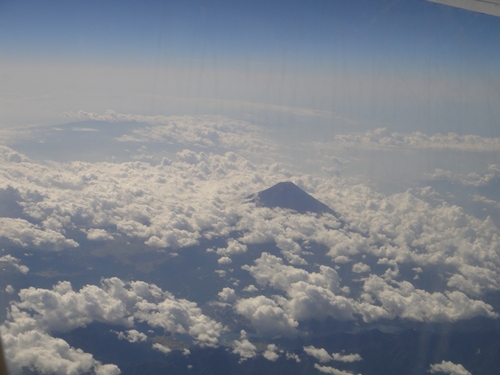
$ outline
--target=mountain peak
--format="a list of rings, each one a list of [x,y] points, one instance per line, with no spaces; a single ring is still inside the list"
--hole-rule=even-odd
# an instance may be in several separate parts
[[[317,200],[306,192],[290,181],[280,182],[269,188],[247,197],[250,202],[254,202],[259,207],[264,207],[273,208],[277,207],[286,209],[290,209],[302,214],[309,212],[318,214],[329,213],[335,216],[338,216],[333,210],[323,203]]]

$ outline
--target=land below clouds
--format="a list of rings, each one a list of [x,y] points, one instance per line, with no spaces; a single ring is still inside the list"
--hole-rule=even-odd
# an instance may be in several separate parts
[[[249,374],[262,374],[319,373],[314,368],[315,359],[305,353],[303,348],[310,345],[319,348],[323,348],[328,352],[356,353],[363,357],[362,361],[351,363],[335,363],[336,368],[356,374],[375,375],[428,374],[429,363],[439,363],[444,360],[462,364],[474,374],[496,375],[500,364],[498,349],[500,342],[500,327],[491,327],[487,330],[469,332],[449,330],[443,326],[432,329],[401,329],[390,333],[374,328],[354,333],[341,332],[312,334],[297,340],[275,340],[278,348],[297,355],[300,362],[282,355],[275,361],[270,361],[261,356],[241,362],[239,355],[233,353],[228,347],[222,346],[218,348],[200,348],[181,341],[182,337],[162,336],[162,332],[157,332],[145,343],[130,343],[125,340],[118,340],[113,332],[114,326],[94,323],[88,327],[75,330],[59,336],[75,347],[81,348],[87,352],[94,352],[96,358],[104,363],[119,363],[123,375],[156,374],[198,374],[202,373],[224,375]],[[167,342],[174,347],[177,340],[177,348],[166,356],[150,349],[152,342]],[[264,351],[268,342],[252,335],[252,341],[259,351]],[[311,321],[309,325],[319,332],[330,323]],[[183,352],[182,348],[189,348],[190,353],[187,357]]]

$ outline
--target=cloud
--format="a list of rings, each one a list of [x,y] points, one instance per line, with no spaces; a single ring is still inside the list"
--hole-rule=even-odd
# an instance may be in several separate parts
[[[114,240],[113,236],[109,235],[105,230],[101,229],[89,229],[87,233],[87,239],[94,241],[99,241]]]
[[[369,265],[365,264],[360,262],[353,265],[352,270],[355,273],[365,273],[370,271],[371,269]]]
[[[288,260],[290,264],[297,265],[306,265],[309,263],[299,256],[302,254],[302,250],[299,244],[294,241],[293,240],[282,235],[278,235],[280,236],[275,237],[276,245],[281,251],[284,257]]]
[[[395,265],[395,270],[388,269],[383,276],[370,275],[364,281],[359,300],[338,295],[347,291],[340,287],[340,278],[335,270],[325,266],[320,266],[320,273],[310,273],[305,270],[283,264],[281,259],[264,252],[255,262],[254,266],[245,265],[241,268],[250,272],[261,286],[268,285],[276,289],[285,291],[288,298],[278,298],[280,308],[287,317],[296,321],[311,319],[323,319],[329,316],[339,320],[354,320],[359,313],[365,321],[370,322],[375,320],[400,318],[419,321],[439,322],[463,320],[478,316],[495,318],[499,315],[494,312],[492,306],[480,300],[473,300],[460,291],[430,292],[416,288],[409,281],[387,282],[398,275],[397,261],[384,258],[379,259],[379,264]],[[240,306],[238,312],[242,313],[254,323],[260,323],[255,319],[251,319],[253,312],[260,301],[275,307],[275,302],[262,296],[258,299],[248,299],[254,303],[254,309],[245,310]],[[470,274],[478,280],[484,279],[480,272],[475,276],[472,268]],[[358,264],[358,271],[368,272],[370,270]],[[494,282],[492,275],[488,275],[492,283]]]
[[[226,271],[222,270],[215,270],[214,272],[220,276],[218,277],[225,277],[226,275]]]
[[[235,310],[242,315],[251,321],[252,325],[256,330],[258,334],[270,337],[278,337],[282,336],[287,337],[292,337],[297,335],[298,333],[297,329],[298,323],[285,313],[285,312],[275,301],[263,296],[260,296],[252,298],[238,300],[235,305]]]
[[[244,266],[261,289],[249,286],[242,290],[254,293],[260,290],[266,295],[240,299],[232,288],[224,288],[218,296],[222,302],[234,303],[234,310],[249,320],[259,335],[271,337],[300,335],[298,323],[304,320],[331,317],[341,320],[363,319],[368,322],[384,319],[407,319],[416,321],[447,322],[481,316],[495,318],[499,315],[481,298],[488,292],[500,290],[500,232],[494,220],[470,217],[460,207],[440,202],[432,206],[409,191],[400,194],[384,195],[336,175],[326,178],[300,173],[286,163],[266,160],[277,148],[263,139],[262,130],[246,122],[217,117],[174,117],[125,115],[110,111],[100,115],[81,112],[81,119],[115,122],[131,121],[147,124],[119,138],[122,145],[149,143],[147,148],[139,148],[143,162],[136,160],[121,163],[37,162],[9,148],[0,146],[0,189],[10,187],[18,193],[23,218],[0,218],[0,236],[19,246],[43,250],[62,250],[79,246],[70,236],[76,230],[87,234],[87,240],[100,241],[118,238],[138,240],[153,248],[185,248],[209,239],[238,235],[216,250],[220,264],[226,264],[247,252],[251,244],[274,243],[284,259],[264,253],[253,264]],[[13,303],[8,320],[2,328],[17,339],[31,330],[48,336],[98,321],[125,327],[124,339],[141,340],[146,336],[131,328],[139,322],[162,328],[167,332],[190,335],[200,346],[217,346],[226,327],[209,317],[193,302],[176,298],[151,284],[104,279],[100,286],[88,285],[75,292],[69,283],[62,282],[51,289],[31,288],[20,291],[20,300]],[[380,129],[371,132],[338,136],[329,147],[381,149],[439,149],[475,151],[498,151],[499,139],[472,136],[408,134],[391,133]],[[344,225],[330,215],[301,215],[279,209],[258,208],[243,201],[245,197],[283,180],[291,180],[340,213]],[[456,175],[439,170],[434,177],[460,181],[472,187],[494,186],[500,175],[499,165],[491,165],[485,174]],[[147,154],[153,143],[174,145],[175,152],[158,157]],[[443,280],[441,291],[430,291],[423,282],[430,273]],[[245,336],[234,344],[235,353],[257,352]],[[357,360],[356,354],[326,353],[333,361]],[[324,248],[334,263],[317,267],[316,258]],[[3,263],[22,271],[26,269],[14,258],[4,258]],[[317,254],[308,254],[307,243],[319,244]],[[420,281],[407,274],[407,269],[419,269]],[[251,157],[260,153],[263,163],[251,163]],[[345,165],[347,161],[331,159],[336,168]],[[318,366],[319,371],[333,373],[340,370]],[[267,356],[273,359],[277,351],[268,347]],[[90,361],[89,369],[105,369]],[[493,205],[481,197],[475,199]]]
[[[245,292],[250,292],[250,293],[258,291],[258,287],[257,289],[254,285],[250,284],[252,285],[249,285],[242,290]]]
[[[277,145],[272,145],[270,141],[263,136],[262,129],[245,121],[235,120],[220,116],[146,116],[127,114],[122,114],[109,110],[102,114],[90,113],[81,111],[76,114],[77,118],[86,121],[103,121],[111,123],[122,122],[135,122],[150,125],[138,127],[132,133],[120,136],[117,140],[124,142],[160,142],[164,144],[173,144],[194,147],[210,148],[212,150],[220,149],[256,152],[268,154],[275,151]]]
[[[93,321],[130,326],[131,322],[127,315],[127,308],[124,302],[112,295],[111,291],[91,285],[87,285],[77,292],[73,291],[70,282],[60,282],[51,290],[32,287],[20,290],[19,294],[20,300],[12,306],[12,313],[14,318],[19,316],[16,311],[22,310],[33,312],[32,318],[38,328],[48,332],[65,332],[83,326]],[[12,322],[8,322],[10,328],[19,323],[16,318]]]
[[[449,361],[444,361],[444,360],[439,364],[431,364],[429,372],[432,373],[444,373],[452,375],[473,375],[468,371],[460,364],[455,364]]]
[[[248,251],[249,244],[275,243],[283,255],[283,259],[264,254],[254,265],[244,266],[262,289],[268,288],[283,292],[284,298],[272,300],[287,318],[295,322],[314,317],[320,319],[330,316],[340,319],[355,319],[358,313],[368,320],[391,318],[420,319],[463,319],[474,316],[497,316],[481,299],[488,292],[500,290],[500,231],[492,219],[481,220],[468,215],[460,207],[442,203],[431,205],[409,192],[385,196],[361,184],[355,185],[340,177],[323,178],[292,171],[285,164],[271,163],[254,164],[235,151],[220,149],[218,153],[211,153],[206,145],[216,140],[221,148],[233,137],[239,137],[238,144],[245,150],[253,149],[254,143],[244,143],[248,134],[257,137],[260,130],[250,125],[219,118],[137,118],[130,120],[152,123],[151,127],[129,136],[167,142],[168,137],[183,150],[164,163],[134,161],[119,163],[41,163],[24,158],[5,158],[1,161],[0,187],[10,187],[19,193],[24,218],[1,218],[0,234],[14,243],[32,249],[61,250],[79,245],[67,236],[77,230],[87,233],[88,239],[128,238],[140,241],[154,248],[180,249],[198,244],[205,239],[226,238],[237,233],[240,238],[228,239],[226,245],[215,250],[224,263]],[[301,215],[279,209],[259,208],[243,201],[245,197],[282,180],[291,180],[339,213],[345,225],[331,215]],[[365,281],[356,282],[347,271],[342,281],[337,271],[346,267],[367,273],[365,278],[374,283],[372,276],[382,278],[385,294],[377,289],[364,290]],[[306,248],[307,243],[319,244],[335,263],[316,268]],[[421,281],[431,271],[444,280],[441,294],[430,293]],[[424,314],[428,306],[417,311],[406,304],[412,299],[434,304],[443,310],[430,318]],[[474,184],[492,183],[499,174],[496,166],[490,166],[488,176],[469,177]],[[414,268],[422,269],[417,280],[403,271]],[[403,301],[402,310],[391,305],[390,298]],[[108,114],[111,121],[124,121],[122,115]],[[3,148],[4,154],[15,155],[15,150]],[[412,285],[410,296],[404,294]]]
[[[480,152],[496,152],[500,147],[500,138],[488,138],[475,135],[458,135],[455,133],[427,135],[420,132],[406,133],[408,134],[394,132],[390,133],[387,128],[379,128],[372,131],[371,130],[364,133],[336,135],[331,147],[354,148],[385,149],[405,148],[426,149],[443,149]]]
[[[280,354],[276,353],[278,349],[276,345],[274,344],[268,344],[267,347],[266,351],[263,353],[263,357],[272,362],[275,362],[279,357],[279,355]]]
[[[187,334],[193,337],[196,343],[202,346],[214,347],[218,345],[218,341],[219,337],[224,330],[222,324],[215,321],[202,314],[201,309],[197,307],[196,303],[185,300],[179,300],[168,297],[165,300],[157,304],[144,301],[138,302],[136,306],[137,310],[134,315],[137,320],[145,322],[154,327],[162,327],[165,331],[174,333]]]
[[[22,205],[24,200],[19,191],[8,185],[4,188],[0,188],[0,217],[25,218]]]
[[[232,262],[231,258],[230,258],[226,256],[222,257],[218,259],[218,264],[223,265],[231,264]]]
[[[118,339],[122,340],[124,339],[132,343],[138,342],[142,342],[147,340],[147,335],[136,330],[132,329],[125,332],[127,333],[121,332],[117,332],[117,335]]]
[[[363,360],[362,359],[362,357],[358,354],[350,354],[336,353],[332,353],[333,360],[338,361],[349,363],[359,361]]]
[[[497,272],[485,268],[464,264],[458,267],[460,274],[453,274],[448,280],[447,286],[455,288],[471,296],[479,297],[483,294],[485,289],[498,290],[500,289],[500,283]]]
[[[31,160],[26,156],[22,154],[15,151],[8,147],[0,145],[0,160],[4,162],[11,163],[18,163],[27,162]]]
[[[232,346],[233,350],[232,353],[240,355],[240,363],[248,359],[253,358],[257,356],[257,350],[256,346],[249,342],[246,336],[246,332],[242,329],[240,336],[240,340],[234,340]]]
[[[110,240],[114,237],[123,235],[143,240],[148,246],[180,248],[195,245],[202,237],[224,236],[235,230],[240,213],[249,210],[243,206],[243,197],[266,186],[255,166],[237,154],[230,152],[220,155],[201,153],[186,150],[178,154],[180,159],[167,165],[136,162],[120,163],[92,163],[76,162],[65,164],[52,163],[43,165],[33,161],[19,164],[8,162],[1,165],[0,186],[10,186],[17,191],[22,199],[24,215],[36,224],[17,218],[1,218],[3,231],[0,235],[7,238],[17,245],[52,250],[58,250],[78,246],[74,240],[64,238],[67,230],[79,229],[86,233],[89,240]],[[227,248],[218,249],[219,255],[229,256],[246,252],[246,245],[234,240],[228,240]],[[280,179],[279,173],[272,178]]]
[[[167,332],[190,335],[199,346],[217,346],[219,337],[225,329],[220,323],[216,322],[204,315],[195,303],[182,299],[176,299],[169,293],[163,291],[155,285],[139,281],[125,283],[117,278],[101,279],[101,286],[89,285],[85,286],[78,291],[74,291],[69,282],[59,282],[51,290],[31,287],[19,290],[19,300],[11,303],[7,319],[1,327],[1,331],[9,364],[15,369],[19,370],[23,367],[37,368],[40,372],[71,373],[85,373],[95,367],[96,374],[118,374],[119,370],[115,366],[101,365],[93,359],[92,355],[70,347],[65,341],[52,337],[51,333],[66,332],[96,321],[131,328],[137,322],[144,322],[153,327],[161,327]],[[129,329],[126,333],[120,332],[117,336],[132,342],[141,342],[147,339],[146,335],[134,329]]]
[[[500,209],[500,203],[499,203],[496,201],[477,194],[474,194],[473,197],[472,196],[474,202],[480,202],[486,205],[491,206],[495,208]]]
[[[297,363],[301,362],[301,361],[298,355],[294,353],[286,352],[286,358],[288,359],[292,359],[296,361]]]
[[[363,287],[365,292],[381,303],[382,310],[373,310],[372,306],[368,306],[361,304],[361,312],[365,321],[370,321],[382,318],[388,318],[392,319],[396,317],[418,321],[427,322],[445,322],[449,321],[453,322],[458,320],[467,319],[477,316],[483,316],[496,319],[499,315],[495,312],[491,306],[480,300],[473,300],[467,297],[464,293],[457,291],[441,293],[438,292],[430,293],[424,290],[416,289],[411,283],[404,281],[391,283],[396,286],[389,285],[384,279],[374,275],[370,275],[365,281]]]
[[[222,291],[218,293],[218,296],[221,301],[226,303],[230,303],[234,302],[237,298],[237,297],[233,288],[224,287]]]
[[[166,346],[163,345],[159,343],[154,343],[152,346],[152,348],[161,352],[164,354],[167,354],[171,352],[172,350]]]
[[[321,348],[322,349],[315,348],[315,347],[311,345],[303,348],[304,350],[308,355],[312,356],[322,363],[330,361],[334,359],[327,353],[325,349]]]
[[[289,315],[298,321],[312,319],[317,319],[321,320],[330,317],[342,321],[355,319],[355,315],[358,311],[358,303],[351,299],[337,295],[330,290],[324,287],[313,285],[301,281],[291,285],[287,293],[291,298],[284,304],[285,310]]]
[[[486,187],[495,188],[500,178],[500,165],[496,164],[490,164],[486,170],[486,171],[481,174],[476,172],[467,174],[466,175],[445,170],[438,168],[436,168],[432,174],[426,174],[427,178],[437,181],[451,181],[462,184],[466,186],[478,187],[482,188]],[[475,199],[480,200],[485,199],[476,195]],[[487,201],[490,204],[494,202]]]
[[[421,269],[424,273],[431,268],[447,281],[450,292],[457,289],[471,296],[478,297],[488,291],[499,290],[498,281],[500,274],[498,250],[500,246],[498,239],[499,229],[489,217],[483,220],[468,216],[461,207],[441,203],[434,207],[408,192],[389,196],[377,195],[364,187],[339,194],[339,198],[334,199],[331,204],[342,214],[344,219],[355,233],[347,231],[332,231],[322,234],[320,241],[331,248],[329,254],[335,261],[340,256],[352,259],[363,255],[377,258],[379,265],[385,257],[394,271],[394,276],[386,275],[386,277],[407,277],[396,273],[398,263]]]
[[[264,286],[268,284],[274,288],[286,291],[290,288],[292,284],[300,281],[338,291],[340,283],[340,278],[335,270],[327,266],[320,266],[320,273],[309,273],[302,269],[291,266],[284,265],[282,259],[265,252],[255,261],[255,266],[250,266],[246,265],[241,268],[247,270],[256,280],[259,285]]]
[[[337,256],[332,260],[336,263],[340,264],[344,264],[350,262],[350,260],[347,256],[343,255],[338,255],[340,256]]]
[[[333,352],[331,356],[326,350],[322,348],[318,349],[311,345],[303,348],[305,352],[309,355],[314,357],[321,363],[333,361],[338,361],[348,363],[354,362],[363,360],[359,354],[352,354],[334,353]]]
[[[94,371],[96,375],[117,375],[121,373],[120,369],[115,365],[110,364],[102,365],[101,363],[97,362],[94,367]]]
[[[335,228],[340,228],[341,224],[339,220],[332,215],[326,214],[319,216],[311,213],[299,214],[278,208],[270,209],[271,208],[260,207],[253,210],[241,218],[238,224],[238,229],[244,231],[243,235],[240,239],[243,243],[252,244],[271,243],[275,242],[280,249],[283,255],[288,258],[290,263],[294,262],[298,265],[304,265],[308,263],[303,259],[299,259],[299,255],[306,255],[307,253],[302,250],[296,241],[313,241],[321,243],[325,241],[324,236],[329,236],[328,232]],[[312,193],[315,190],[309,186],[305,187],[300,178],[293,181],[299,186]],[[289,181],[292,174],[287,174],[284,178]]]
[[[266,253],[262,253],[261,257],[255,261],[256,266],[242,266],[243,269],[249,271],[256,280],[258,284],[264,286],[268,284],[276,289],[285,291],[290,299],[284,299],[279,302],[288,315],[295,320],[322,319],[331,316],[340,320],[352,320],[357,310],[357,303],[336,293],[342,293],[340,286],[341,279],[334,269],[321,265],[319,273],[310,273],[305,270],[283,264],[282,259]]]
[[[227,247],[225,248],[219,248],[216,250],[216,254],[226,256],[242,254],[246,252],[247,250],[247,246],[233,239],[228,239],[227,242]]]
[[[21,261],[17,258],[14,257],[10,255],[7,255],[0,257],[0,265],[7,265],[11,267],[24,274],[28,273],[29,269],[27,266],[20,264]]]
[[[83,352],[82,350],[73,348],[65,341],[61,339],[52,337],[46,333],[35,330],[30,330],[14,335],[2,325],[2,338],[10,372],[14,375],[22,373],[22,368],[29,368],[41,373],[49,373],[58,375],[77,374],[87,373],[92,371],[97,375],[117,375],[121,372],[116,365],[102,365],[99,361],[95,360],[91,354]]]
[[[65,238],[62,234],[51,229],[41,229],[37,226],[23,219],[7,218],[0,218],[0,238],[2,237],[7,239],[17,246],[33,248],[45,250],[57,251],[80,246],[74,240]]]
[[[315,368],[321,372],[324,373],[335,375],[353,375],[353,373],[351,372],[340,370],[337,369],[332,367],[326,366],[321,366],[317,364],[315,364],[314,367]]]
[[[13,285],[7,285],[5,289],[5,290],[8,294],[12,294],[16,291],[15,290],[12,286]]]

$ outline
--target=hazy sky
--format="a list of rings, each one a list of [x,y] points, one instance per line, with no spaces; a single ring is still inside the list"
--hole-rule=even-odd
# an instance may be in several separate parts
[[[498,137],[496,123],[500,90],[498,39],[500,35],[500,19],[418,0],[398,1],[237,1],[222,1],[209,2],[131,1],[3,1],[0,6],[0,127],[34,124],[57,124],[72,120],[71,114],[81,110],[100,113],[111,109],[122,113],[176,115],[219,114],[252,119],[260,123],[290,127],[314,124],[321,125],[333,133],[339,130],[363,130],[383,127],[404,132],[419,130],[429,134],[453,132]]]

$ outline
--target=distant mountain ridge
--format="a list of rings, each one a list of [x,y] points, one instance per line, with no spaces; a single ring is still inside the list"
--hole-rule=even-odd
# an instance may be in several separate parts
[[[338,217],[337,213],[326,205],[316,199],[300,188],[292,182],[288,181],[284,182],[280,182],[269,188],[249,196],[247,198],[250,202],[254,202],[259,207],[261,207],[290,209],[302,214],[309,212],[319,214],[328,213]]]

